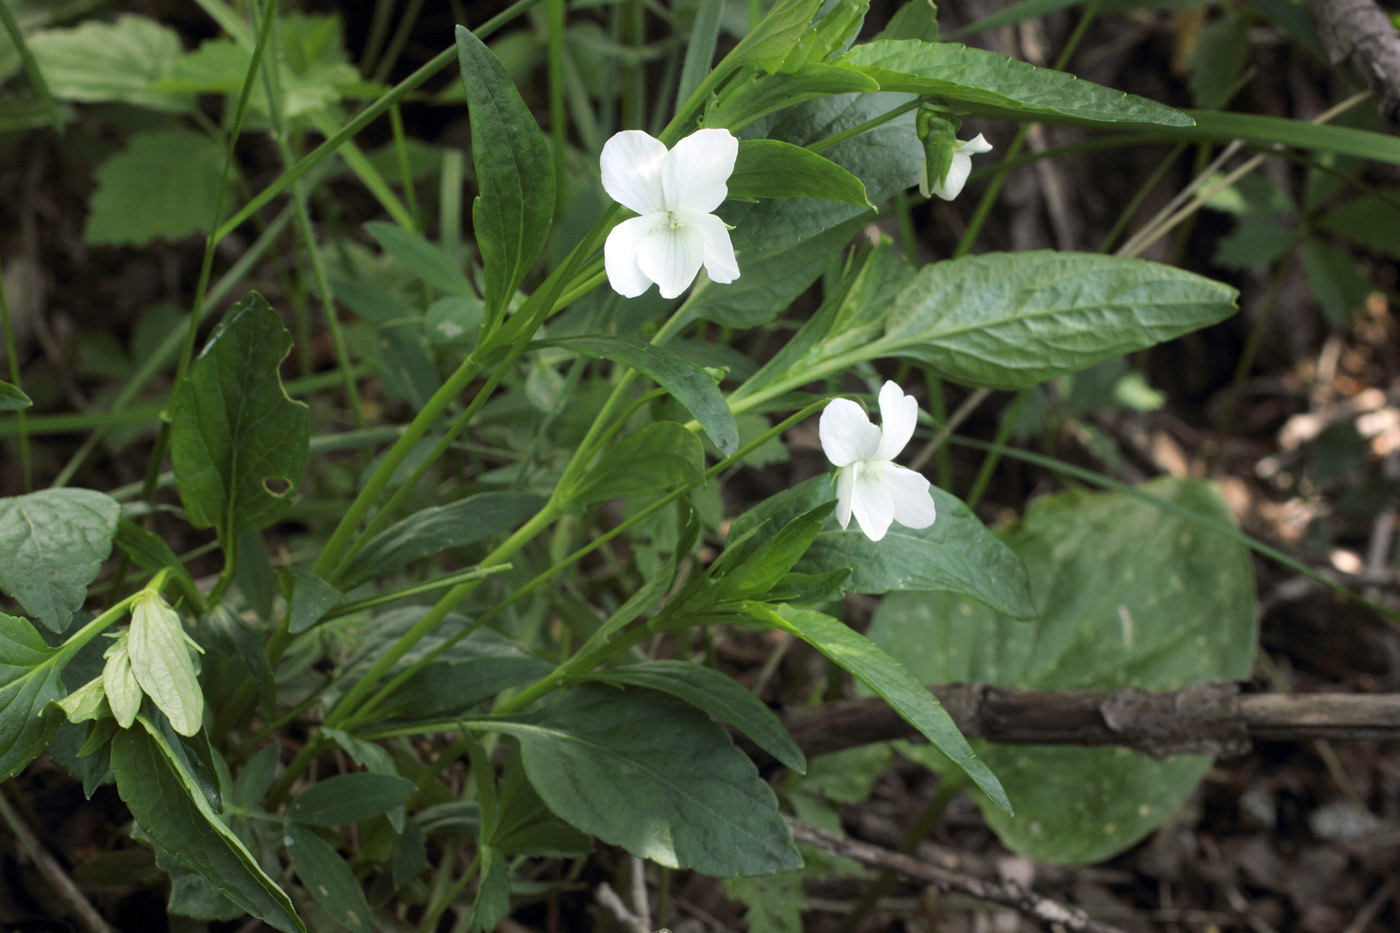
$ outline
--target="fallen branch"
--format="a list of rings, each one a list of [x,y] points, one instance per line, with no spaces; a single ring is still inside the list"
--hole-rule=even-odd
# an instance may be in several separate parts
[[[1179,754],[1207,754],[1226,758],[1246,754],[1256,740],[1400,740],[1400,695],[1318,694],[1290,695],[1241,695],[1237,683],[1208,681],[1175,691],[1153,692],[1132,688],[1103,692],[1068,692],[1015,690],[980,684],[954,684],[931,688],[965,735],[1004,744],[1122,746],[1158,759]],[[882,741],[916,737],[919,733],[880,699],[846,700],[788,710],[783,717],[786,727],[806,755],[813,756]],[[767,758],[749,746],[756,758]]]
[[[1303,0],[1305,7],[1315,22],[1320,40],[1333,64],[1348,63],[1364,80],[1378,100],[1378,108],[1383,117],[1393,123],[1400,122],[1400,35],[1380,7],[1372,0]]]
[[[60,911],[71,918],[85,933],[116,933],[87,899],[58,861],[47,849],[22,818],[11,806],[4,795],[0,792],[0,816],[13,833],[18,846],[31,860],[48,883],[57,899]]]
[[[795,839],[831,853],[851,858],[867,866],[886,870],[945,891],[957,892],[976,899],[1011,907],[1026,916],[1036,919],[1050,928],[1083,933],[1124,933],[1120,929],[1094,920],[1077,907],[1068,906],[1041,896],[1013,882],[995,882],[930,864],[908,856],[855,840],[840,837],[789,818],[787,823]]]

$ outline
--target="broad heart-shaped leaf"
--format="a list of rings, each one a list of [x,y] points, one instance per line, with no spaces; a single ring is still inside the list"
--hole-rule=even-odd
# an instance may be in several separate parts
[[[882,90],[934,96],[966,106],[970,110],[998,115],[1019,114],[1066,119],[1079,122],[1152,124],[1183,127],[1193,125],[1190,117],[1165,105],[1078,79],[1072,74],[1039,68],[991,51],[949,43],[929,43],[914,39],[886,39],[857,45],[837,62],[858,69],[879,81]]]
[[[142,831],[247,912],[284,933],[305,933],[305,928],[286,894],[265,874],[251,854],[213,810],[194,779],[159,732],[142,716],[135,728],[118,731],[111,744],[111,766],[119,792]]]
[[[839,165],[808,149],[778,140],[766,139],[757,140],[750,139],[740,141],[735,167],[727,183],[729,197],[780,198],[815,198],[874,208],[867,199],[864,185],[858,178]]]
[[[672,868],[690,868],[715,877],[773,872],[800,867],[801,859],[777,808],[777,800],[750,759],[735,747],[723,729],[690,705],[654,691],[584,685],[559,694],[539,716],[527,722],[489,722],[489,728],[512,735],[520,742],[526,775],[548,807],[567,823],[638,856]]]
[[[67,692],[61,679],[62,665],[54,661],[59,651],[48,646],[27,620],[0,613],[0,782],[13,777],[45,750],[62,720],[60,716],[45,711],[48,705],[63,698]]]
[[[544,345],[562,347],[593,358],[601,358],[624,364],[650,377],[686,407],[715,445],[726,456],[736,452],[739,442],[738,428],[733,415],[715,381],[704,369],[669,350],[634,338],[598,335],[561,338],[545,341]]]
[[[991,533],[959,499],[934,485],[930,487],[938,517],[931,527],[915,530],[894,523],[882,541],[871,541],[853,522],[843,530],[833,515],[827,518],[823,528],[794,569],[808,574],[820,574],[848,567],[852,572],[842,588],[849,592],[875,595],[898,590],[942,590],[968,596],[1014,618],[1029,619],[1035,615],[1027,573],[1019,558]],[[817,476],[769,498],[735,519],[727,535],[735,540],[768,520],[779,528],[803,512],[835,498],[834,482],[830,476]]]
[[[1223,320],[1235,311],[1236,290],[1195,274],[1143,260],[1093,254],[1030,251],[1012,254],[989,254],[946,261],[921,268],[895,299],[886,319],[885,334],[869,346],[869,358],[890,355],[910,357],[929,364],[939,375],[964,385],[1003,389],[1023,388],[1088,367],[1107,358],[1138,350]]]
[[[220,202],[220,192],[231,190],[225,175],[225,151],[218,142],[201,133],[177,128],[134,133],[125,150],[109,157],[95,170],[97,189],[92,196],[84,239],[91,244],[142,245],[160,238],[178,240],[196,233],[207,233],[218,219],[214,214]]]
[[[399,776],[365,771],[337,775],[318,782],[299,795],[288,808],[287,815],[290,820],[306,825],[328,827],[358,822],[402,805],[413,792],[415,783]]]
[[[351,587],[401,569],[413,561],[434,555],[448,549],[468,546],[496,534],[513,530],[541,509],[547,500],[539,494],[518,492],[486,492],[444,505],[427,508],[406,517],[372,539],[339,576],[343,587]]]
[[[63,632],[86,599],[88,584],[97,576],[102,562],[109,556],[120,513],[119,503],[101,492],[77,488],[59,488],[0,500],[0,589],[14,597],[22,607],[52,631]]]
[[[606,450],[595,465],[579,481],[575,488],[567,492],[567,502],[576,507],[612,498],[623,498],[639,495],[662,493],[682,484],[697,484],[703,481],[704,450],[698,437],[675,422],[656,422],[633,432]]]
[[[1174,512],[1126,494],[1077,492],[1036,499],[1024,520],[1002,533],[1005,540],[1026,562],[1042,615],[1036,624],[1015,623],[967,600],[935,593],[893,594],[880,603],[869,634],[925,683],[976,681],[1011,687],[1068,690],[1105,690],[1133,686],[1154,690],[1177,689],[1198,681],[1247,677],[1256,647],[1255,599],[1249,550],[1230,533],[1231,517],[1213,487],[1203,481],[1166,478],[1142,486],[1140,491],[1164,501]],[[1127,847],[1164,821],[1191,793],[1211,762],[1204,756],[1180,756],[1157,762],[1126,750],[978,745],[985,759],[1003,781],[1018,810],[1014,819],[984,805],[983,811],[1006,845],[1036,859],[1062,863],[1099,861]],[[908,750],[938,768],[936,757],[916,747]],[[1189,521],[1194,514],[1214,529]]]
[[[181,499],[193,525],[202,528],[214,526],[226,547],[241,531],[261,529],[276,520],[290,504],[290,494],[301,478],[309,449],[309,413],[306,405],[288,398],[279,377],[279,365],[291,348],[291,339],[275,311],[255,292],[232,307],[174,393],[170,409],[172,464]]]
[[[917,183],[925,153],[915,133],[913,113],[907,113],[823,150],[820,154],[862,180],[869,203],[877,204]],[[722,209],[723,219],[734,228],[730,238],[737,249],[770,249],[804,241],[867,210],[864,206],[810,198],[776,198],[755,203],[728,203]],[[908,95],[879,92],[835,95],[799,104],[745,129],[745,137],[768,137],[803,147],[868,122],[913,99]]]
[[[955,763],[1004,811],[1011,813],[1011,804],[997,777],[984,761],[978,758],[949,715],[932,693],[894,658],[874,642],[856,632],[837,619],[814,610],[786,605],[772,606],[751,601],[745,607],[756,620],[801,638],[873,691]]]
[[[335,848],[311,830],[295,825],[286,827],[284,840],[289,858],[302,884],[335,924],[354,933],[368,933],[372,928],[372,913],[360,884],[344,859]]]
[[[709,667],[678,660],[658,660],[629,665],[590,675],[592,679],[611,684],[644,687],[677,697],[733,726],[787,767],[799,773],[806,772],[806,761],[800,749],[772,710],[752,693],[729,677]]]
[[[464,26],[456,27],[456,40],[462,80],[467,95],[473,157],[479,193],[473,204],[473,226],[482,259],[487,322],[499,320],[519,284],[545,244],[554,213],[555,189],[554,169],[540,129],[503,67],[486,46]]]
[[[89,20],[72,29],[46,30],[28,37],[28,45],[51,93],[58,99],[85,102],[120,102],[153,109],[185,109],[193,102],[190,95],[165,93],[151,89],[151,85],[171,72],[182,51],[180,37],[177,32],[147,17],[125,14],[112,23]]]
[[[32,399],[19,388],[7,382],[0,381],[0,411],[9,411],[25,409],[33,405]]]

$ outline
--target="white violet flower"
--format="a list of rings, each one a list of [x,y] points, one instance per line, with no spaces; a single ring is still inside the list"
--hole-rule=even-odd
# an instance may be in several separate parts
[[[930,482],[917,472],[891,462],[911,438],[916,427],[918,407],[915,398],[905,394],[895,382],[887,381],[879,392],[881,427],[876,427],[858,404],[847,399],[833,399],[823,411],[819,424],[819,434],[824,453],[838,469],[836,476],[837,496],[836,516],[845,529],[853,513],[862,531],[873,541],[882,540],[893,520],[909,528],[926,528],[935,522],[935,506],[929,491]]]
[[[691,284],[702,264],[713,282],[730,283],[740,275],[726,224],[712,213],[728,197],[727,181],[733,171],[739,142],[727,129],[702,129],[679,141],[672,150],[645,132],[633,130],[616,133],[603,147],[601,158],[602,186],[613,199],[640,215],[616,225],[607,238],[604,251],[606,273],[613,289],[627,298],[639,296],[655,282],[663,298],[675,298]]]
[[[950,164],[944,179],[939,183],[930,185],[926,162],[920,169],[919,191],[924,196],[936,195],[945,200],[953,200],[961,192],[971,172],[971,155],[989,152],[994,148],[986,141],[984,135],[980,134],[971,140],[959,143],[952,155]]]

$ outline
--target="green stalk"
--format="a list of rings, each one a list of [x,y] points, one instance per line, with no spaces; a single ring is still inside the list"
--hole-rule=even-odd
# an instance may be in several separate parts
[[[11,383],[17,388],[22,389],[22,384],[17,351],[9,308],[4,291],[3,275],[0,275],[0,329],[3,333],[4,345],[8,362]],[[21,457],[24,486],[26,492],[32,490],[32,462],[29,437],[27,415],[24,409],[15,412]],[[4,0],[0,0],[0,8],[4,8]]]

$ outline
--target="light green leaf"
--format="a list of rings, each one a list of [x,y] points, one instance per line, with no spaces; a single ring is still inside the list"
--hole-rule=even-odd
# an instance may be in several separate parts
[[[935,486],[930,487],[938,517],[931,527],[914,530],[895,523],[880,542],[871,541],[853,522],[844,530],[832,515],[795,569],[817,575],[848,567],[852,572],[842,588],[848,592],[875,594],[904,589],[943,590],[968,596],[1013,617],[1025,619],[1035,616],[1027,574],[1019,559],[980,522],[967,506],[951,494]],[[809,509],[835,498],[834,478],[820,475],[767,499],[736,519],[729,531],[730,538],[740,537],[767,520],[782,525]]]
[[[593,679],[614,685],[643,687],[674,696],[733,726],[787,767],[799,773],[806,772],[805,756],[772,710],[752,693],[729,677],[709,667],[678,660],[658,660],[629,665],[590,675]]]
[[[586,685],[559,694],[538,717],[526,722],[492,722],[490,728],[512,735],[520,742],[524,766],[531,783],[549,808],[570,824],[632,854],[671,868],[691,868],[716,878],[797,868],[802,863],[777,808],[776,799],[750,759],[735,747],[723,729],[687,703],[647,690],[623,690]]]
[[[966,47],[953,43],[930,43],[912,39],[888,39],[859,44],[839,60],[840,64],[858,68],[879,82],[882,90],[940,97],[966,107],[971,111],[1001,115],[1028,115],[1066,119],[1078,122],[1158,124],[1168,126],[1191,126],[1191,117],[1165,105],[1078,79],[1072,74],[1039,68],[991,51]]]
[[[807,66],[818,64],[847,48],[860,29],[869,7],[869,0],[845,0],[841,2],[824,4],[825,12],[795,44],[784,58],[780,70],[784,72],[791,72]]]
[[[390,223],[371,221],[363,226],[386,253],[394,258],[406,270],[427,284],[449,295],[474,298],[475,294],[470,282],[460,267],[442,248],[416,233]]]
[[[119,102],[160,110],[185,110],[192,105],[189,95],[176,95],[152,89],[152,84],[170,73],[182,50],[179,35],[173,30],[144,16],[124,15],[110,23],[90,18],[75,28],[40,31],[29,37],[29,46],[54,98],[79,102]]]
[[[204,706],[203,697],[185,633],[178,614],[156,593],[149,593],[134,604],[129,638],[130,669],[142,690],[168,718],[176,732],[186,736],[194,736],[202,727]]]
[[[879,40],[913,39],[930,43],[939,41],[939,29],[937,21],[937,9],[932,0],[906,0],[895,12],[881,31],[872,38]]]
[[[306,404],[288,399],[277,370],[291,348],[291,339],[276,313],[256,292],[235,305],[209,339],[206,347],[174,394],[170,408],[172,461],[179,493],[192,524],[201,528],[215,526],[225,546],[244,530],[258,530],[274,522],[290,505],[290,494],[300,480],[309,449],[309,414]]]
[[[372,928],[372,913],[359,882],[336,849],[311,830],[291,824],[286,829],[284,841],[288,855],[301,882],[316,902],[339,927],[358,933],[368,933]]]
[[[287,811],[288,818],[295,822],[312,826],[328,827],[360,822],[403,804],[414,791],[414,783],[397,775],[383,774],[366,771],[336,775],[318,782],[310,787],[293,800]]]
[[[205,135],[182,129],[168,129],[133,134],[126,149],[108,158],[95,170],[97,189],[93,195],[84,237],[88,243],[108,245],[143,245],[159,238],[178,240],[196,233],[207,233],[219,218],[215,216],[222,190],[226,194],[231,190],[224,176],[225,154],[220,144]]]
[[[949,715],[931,692],[884,649],[836,619],[814,610],[785,605],[772,606],[750,602],[745,607],[757,621],[797,636],[810,644],[877,694],[960,768],[1006,813],[1011,813],[1011,804],[997,777],[983,760],[978,758]]]
[[[46,749],[60,722],[59,718],[45,712],[49,704],[60,701],[66,693],[61,677],[62,665],[54,662],[59,652],[47,645],[37,631],[24,619],[0,613],[0,781],[7,780],[17,774]]]
[[[0,411],[22,410],[32,406],[33,402],[28,395],[19,388],[7,382],[0,381]]]
[[[1141,349],[1223,320],[1235,311],[1236,290],[1192,273],[1147,261],[1102,255],[1035,251],[967,257],[923,267],[897,297],[886,319],[885,335],[870,346],[868,359],[891,354],[921,360],[945,378],[970,386],[1006,389],[1024,388],[1087,367],[1105,359]]]
[[[808,149],[778,140],[741,140],[734,170],[728,181],[729,197],[780,198],[815,198],[873,208],[867,199],[863,182],[843,167]]]
[[[705,113],[703,120],[705,127],[721,127],[737,131],[772,113],[814,99],[838,94],[879,91],[879,83],[856,69],[830,64],[820,64],[806,67],[792,74],[752,75],[731,89]]]
[[[139,826],[160,846],[175,856],[248,913],[285,933],[307,933],[286,894],[265,874],[251,854],[211,808],[203,792],[155,727],[142,717],[139,728],[120,730],[111,743],[111,766],[119,792]]]
[[[725,400],[714,379],[701,367],[670,350],[631,337],[592,335],[542,341],[543,345],[562,347],[592,358],[603,358],[629,366],[651,378],[686,407],[718,449],[725,455],[734,453],[739,444],[738,428]]]
[[[339,576],[341,584],[347,588],[397,571],[414,561],[438,554],[449,549],[465,547],[495,535],[513,530],[541,509],[546,498],[534,493],[490,492],[478,494],[443,506],[433,506],[415,513],[396,523],[372,539]]]
[[[119,503],[103,493],[78,487],[46,490],[0,500],[0,589],[15,598],[21,606],[52,631],[61,632],[67,628],[74,612],[82,606],[87,596],[87,585],[96,577],[104,560],[108,557],[120,512]]]
[[[111,715],[110,707],[106,702],[103,679],[99,675],[57,702],[58,707],[62,709],[69,722],[75,724],[94,720]]]
[[[756,24],[722,62],[722,66],[729,68],[742,65],[752,65],[770,72],[779,70],[810,26],[824,0],[778,0],[765,17]]]
[[[699,438],[676,422],[657,422],[639,429],[608,448],[591,470],[580,479],[576,487],[566,493],[568,504],[577,507],[612,498],[661,493],[683,484],[701,484],[704,479],[704,452]]]
[[[105,663],[102,676],[105,695],[117,723],[124,729],[129,729],[138,715],[144,695],[134,673],[130,659],[130,641],[128,633],[123,633],[104,652]]]
[[[907,113],[822,150],[820,154],[860,179],[869,202],[877,204],[917,183],[925,153],[914,131],[914,114]],[[774,198],[754,204],[735,202],[724,205],[722,218],[734,228],[730,236],[736,249],[771,249],[803,241],[866,212],[865,206],[810,198]],[[834,95],[794,106],[769,119],[750,126],[744,135],[770,138],[805,147],[878,118],[913,99],[908,95],[876,92]]]
[[[1034,626],[1014,622],[958,597],[927,593],[895,594],[882,601],[869,634],[924,683],[975,682],[1030,689],[1105,690],[1131,686],[1167,691],[1205,680],[1231,680],[1248,676],[1256,648],[1255,604],[1249,551],[1240,539],[1211,530],[1127,494],[1077,492],[1036,499],[1024,520],[1002,535],[1028,567],[1042,616]],[[981,753],[1004,783],[1018,810],[1015,819],[984,805],[983,812],[1008,847],[1037,859],[1060,863],[1098,862],[1125,848],[1162,823],[1190,795],[1211,762],[1204,756],[1180,756],[1156,762],[1127,750],[984,745]],[[1231,525],[1230,515],[1211,484],[1166,478],[1145,485],[1141,490],[1217,525]],[[939,768],[929,755],[911,747],[908,752]]]
[[[467,94],[473,156],[479,193],[472,206],[473,225],[482,259],[487,322],[500,320],[516,289],[545,244],[553,217],[555,202],[554,167],[538,125],[511,80],[489,49],[465,27],[457,26],[456,39],[463,84]]]

